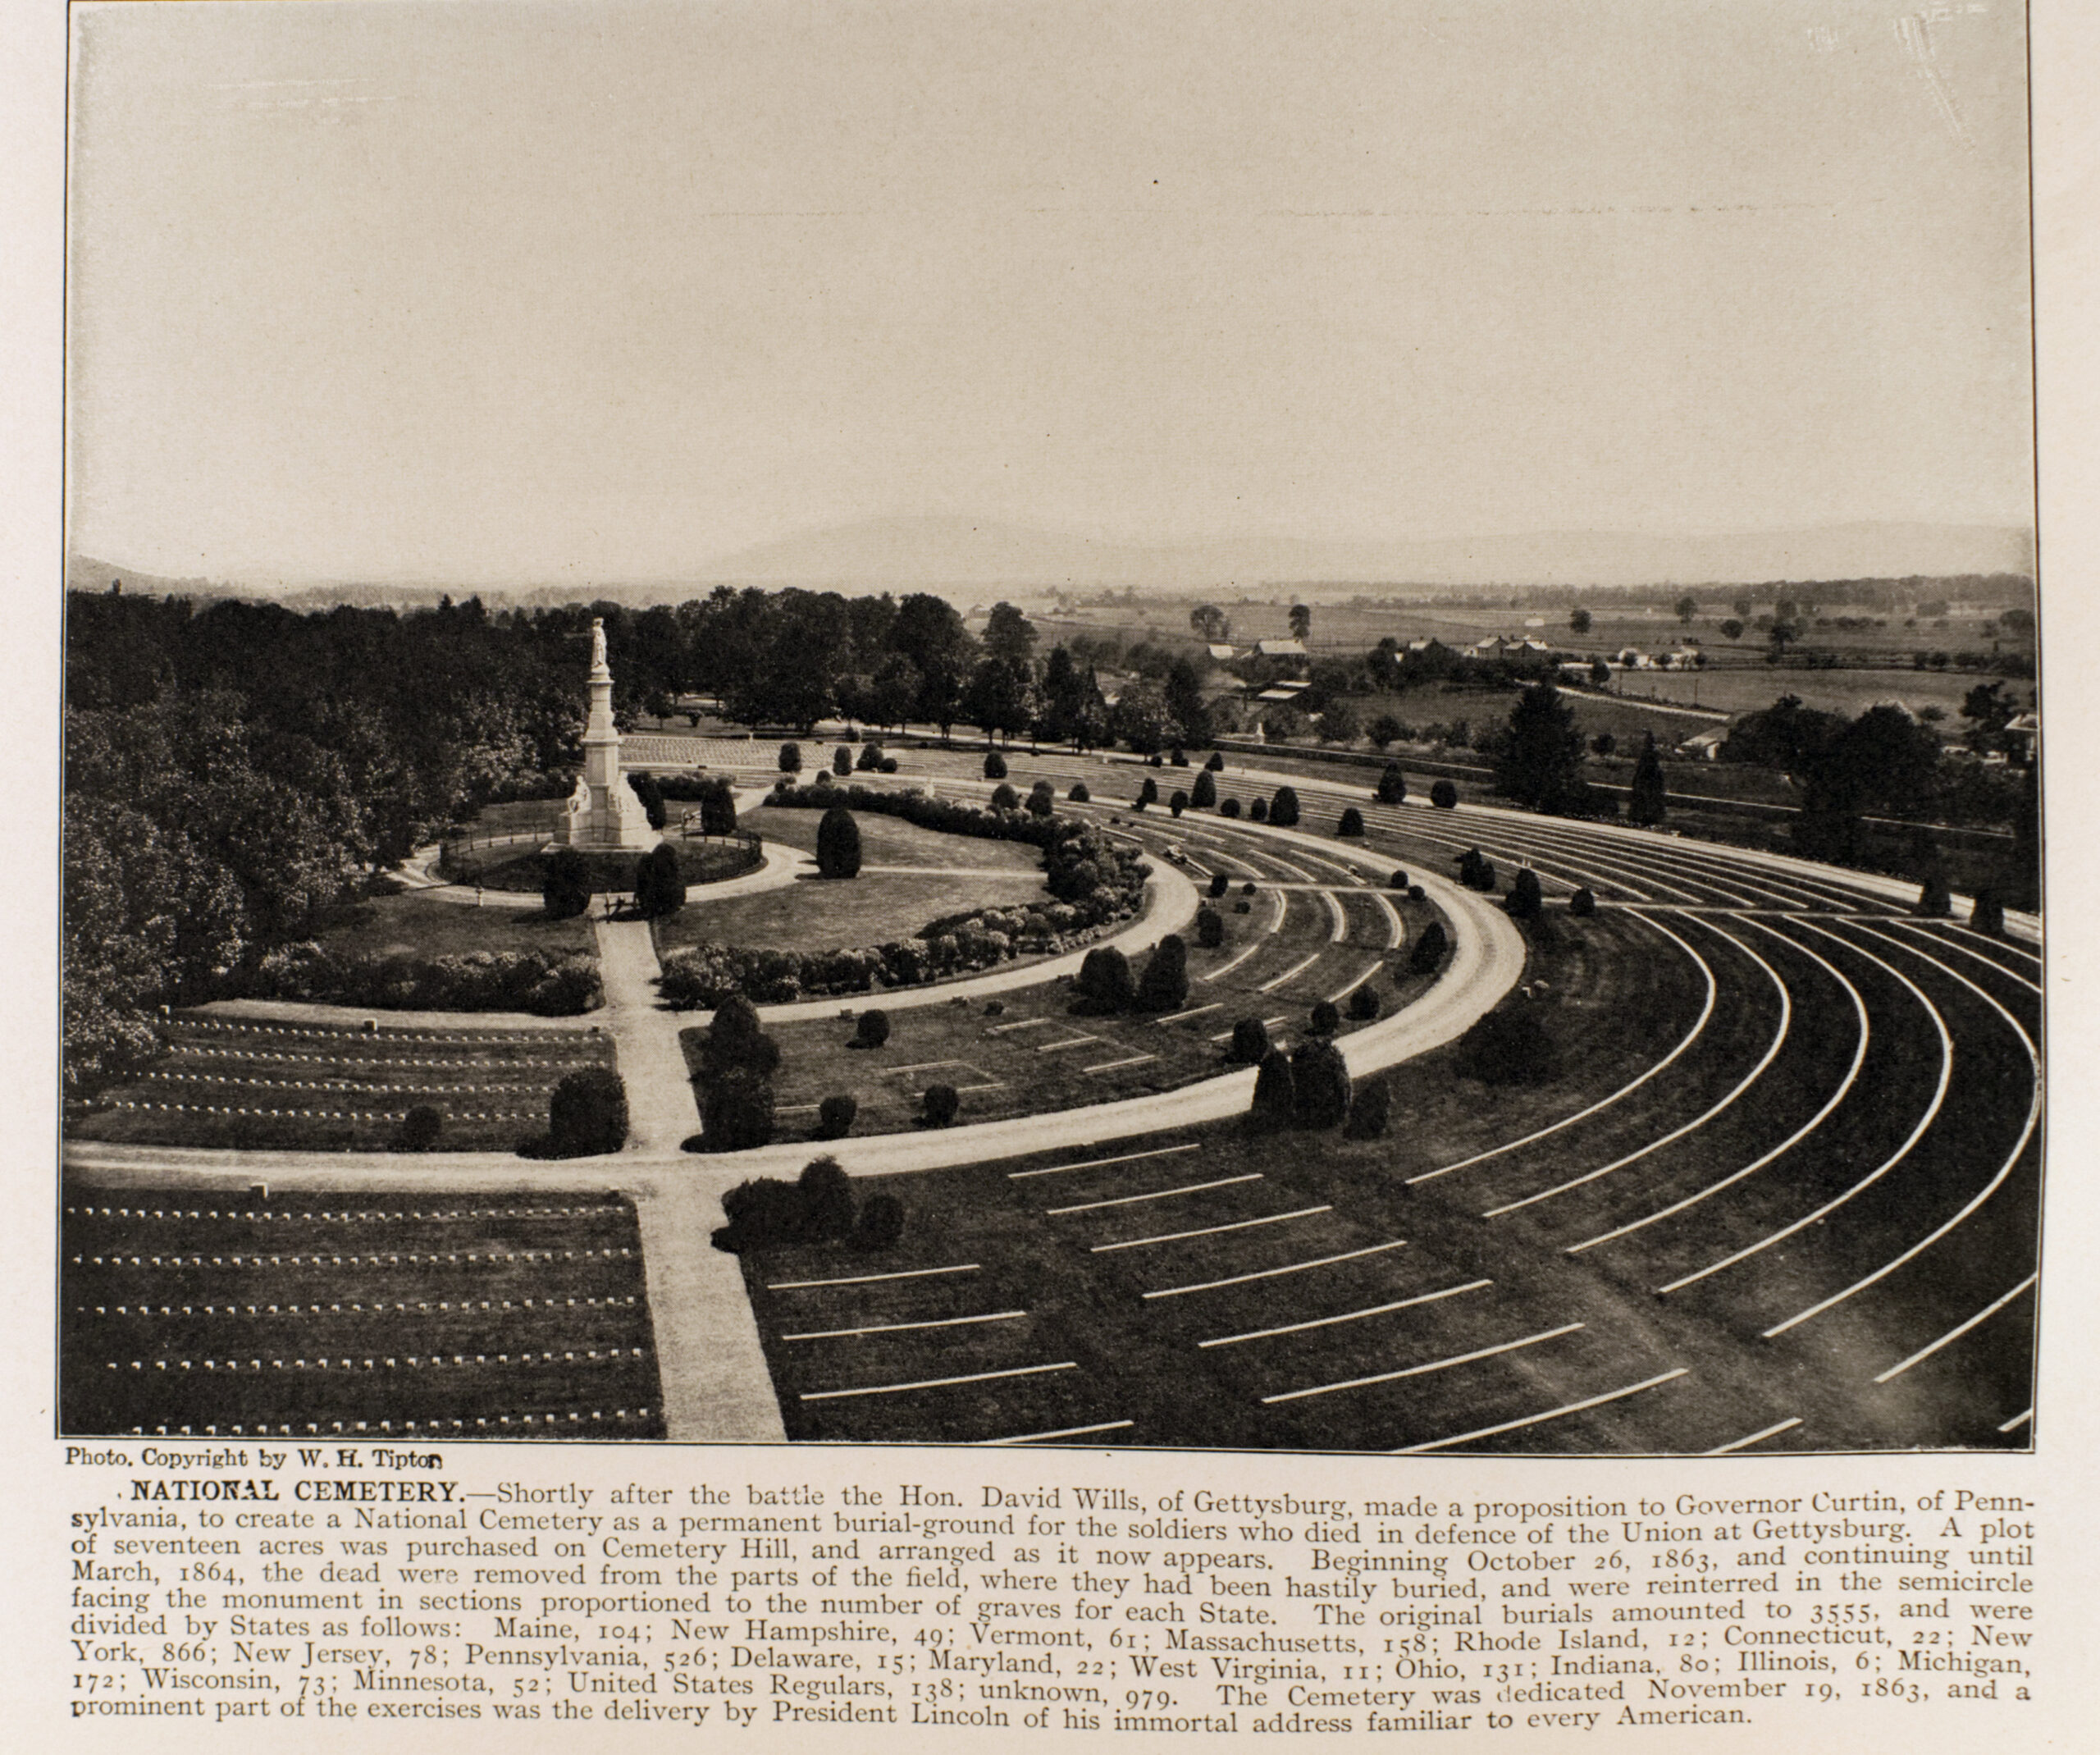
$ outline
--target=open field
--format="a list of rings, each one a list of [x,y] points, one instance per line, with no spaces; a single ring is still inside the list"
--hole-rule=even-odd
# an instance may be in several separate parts
[[[342,953],[427,957],[479,952],[538,951],[595,953],[595,940],[587,919],[552,920],[541,910],[492,906],[481,907],[412,890],[361,902],[331,922],[319,939],[327,949]]]
[[[381,1028],[370,1034],[349,1027],[268,1023],[181,1013],[170,1022],[171,1053],[132,1081],[103,1092],[94,1111],[68,1122],[70,1138],[145,1145],[363,1151],[390,1149],[404,1114],[418,1104],[436,1106],[445,1117],[438,1150],[508,1149],[545,1130],[551,1089],[569,1071],[614,1062],[611,1040],[594,1030],[477,1030],[468,1022],[454,1031]]]
[[[624,1200],[594,1191],[496,1197],[430,1192],[411,1199],[345,1190],[205,1198],[67,1182],[62,1195],[61,1309],[64,1430],[83,1434],[646,1438],[663,1435],[656,1365],[634,1208]]]

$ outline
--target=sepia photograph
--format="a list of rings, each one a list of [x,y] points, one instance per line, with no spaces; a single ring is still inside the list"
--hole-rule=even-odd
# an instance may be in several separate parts
[[[66,206],[63,770],[55,1432],[65,1438],[823,1443],[1625,1458],[2032,1451],[2044,1218],[2043,754],[2028,17],[2008,0],[1889,9],[1847,0],[1238,3],[326,0],[298,5],[86,3],[70,10]]]

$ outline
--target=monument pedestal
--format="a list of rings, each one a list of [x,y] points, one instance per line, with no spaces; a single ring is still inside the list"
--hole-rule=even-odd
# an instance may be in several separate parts
[[[589,677],[590,706],[583,745],[584,768],[556,830],[555,844],[587,852],[646,852],[657,844],[661,836],[649,825],[644,805],[626,781],[620,761],[620,738],[614,723],[610,699],[613,680],[607,660],[601,619],[592,622],[592,665]]]

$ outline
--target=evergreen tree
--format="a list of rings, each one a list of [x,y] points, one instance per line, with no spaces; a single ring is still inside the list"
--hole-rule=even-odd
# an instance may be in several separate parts
[[[1404,774],[1396,762],[1387,762],[1381,773],[1376,793],[1376,802],[1386,805],[1396,805],[1403,802],[1407,795]]]
[[[1632,778],[1628,814],[1630,821],[1637,826],[1652,826],[1661,822],[1665,816],[1667,800],[1664,776],[1651,732],[1646,735]]]
[[[857,824],[851,812],[842,806],[833,806],[825,811],[819,822],[817,836],[816,856],[819,875],[825,879],[853,879],[859,875],[862,861],[861,839]]]
[[[1293,827],[1299,821],[1299,807],[1298,798],[1294,788],[1285,785],[1278,788],[1270,806],[1268,819],[1272,825],[1281,827]]]
[[[1276,1128],[1288,1125],[1295,1114],[1296,1101],[1291,1060],[1279,1049],[1270,1048],[1259,1062],[1250,1111],[1250,1123],[1259,1128]]]
[[[1185,942],[1176,934],[1170,934],[1162,938],[1154,949],[1138,987],[1136,1000],[1138,1009],[1165,1013],[1179,1010],[1186,1003],[1189,986],[1188,976]]]
[[[1563,703],[1557,688],[1549,681],[1534,684],[1522,692],[1496,752],[1496,787],[1505,795],[1542,811],[1563,811],[1578,803],[1582,788],[1579,770],[1582,748],[1582,734],[1575,729],[1573,709]]]
[[[1292,1057],[1294,1118],[1299,1127],[1317,1129],[1340,1126],[1347,1118],[1353,1094],[1351,1079],[1341,1049],[1331,1040],[1316,1038],[1303,1042]]]

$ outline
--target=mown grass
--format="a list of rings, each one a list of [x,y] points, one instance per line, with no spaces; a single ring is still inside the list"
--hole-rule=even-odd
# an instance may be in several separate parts
[[[360,902],[327,924],[319,939],[326,948],[348,954],[400,955],[427,957],[479,952],[542,951],[595,953],[595,940],[587,919],[552,920],[541,909],[472,905],[470,901],[412,890]]]
[[[139,1145],[350,1151],[390,1150],[406,1110],[427,1103],[445,1116],[436,1150],[509,1149],[545,1130],[549,1097],[562,1076],[584,1066],[612,1064],[611,1039],[589,1031],[358,1031],[199,1017],[176,1017],[170,1025],[171,1053],[132,1081],[100,1094],[96,1108],[67,1122],[70,1138]]]
[[[259,1200],[226,1194],[103,1189],[75,1179],[65,1189],[62,1232],[62,1427],[69,1433],[493,1437],[653,1437],[664,1429],[636,1215],[629,1202],[597,1192],[506,1197],[425,1192],[409,1198],[354,1190],[310,1191]]]
[[[851,1094],[859,1106],[853,1131],[861,1135],[905,1131],[917,1125],[923,1092],[934,1082],[956,1085],[961,1099],[959,1123],[989,1121],[1166,1091],[1232,1069],[1221,1040],[1242,1017],[1272,1020],[1271,1037],[1294,1041],[1305,1031],[1312,1005],[1367,969],[1384,1017],[1411,1003],[1432,980],[1407,971],[1404,954],[1385,951],[1385,927],[1360,898],[1348,904],[1352,942],[1331,942],[1331,917],[1318,896],[1290,892],[1281,930],[1267,934],[1277,892],[1256,897],[1247,916],[1230,915],[1229,942],[1218,950],[1190,948],[1189,1016],[1137,1013],[1100,1018],[1080,1013],[1069,980],[994,999],[889,1010],[892,1033],[879,1050],[851,1048],[856,1012],[882,1006],[881,994],[841,997],[838,1019],[769,1026],[783,1053],[774,1086],[781,1138],[813,1137],[822,1098]],[[1433,911],[1395,896],[1410,942]],[[682,1032],[689,1066],[696,1069],[704,1026]],[[1262,987],[1317,953],[1313,967],[1264,993]],[[1206,979],[1252,947],[1253,953],[1220,980]],[[1344,1008],[1344,1031],[1359,1027]]]

